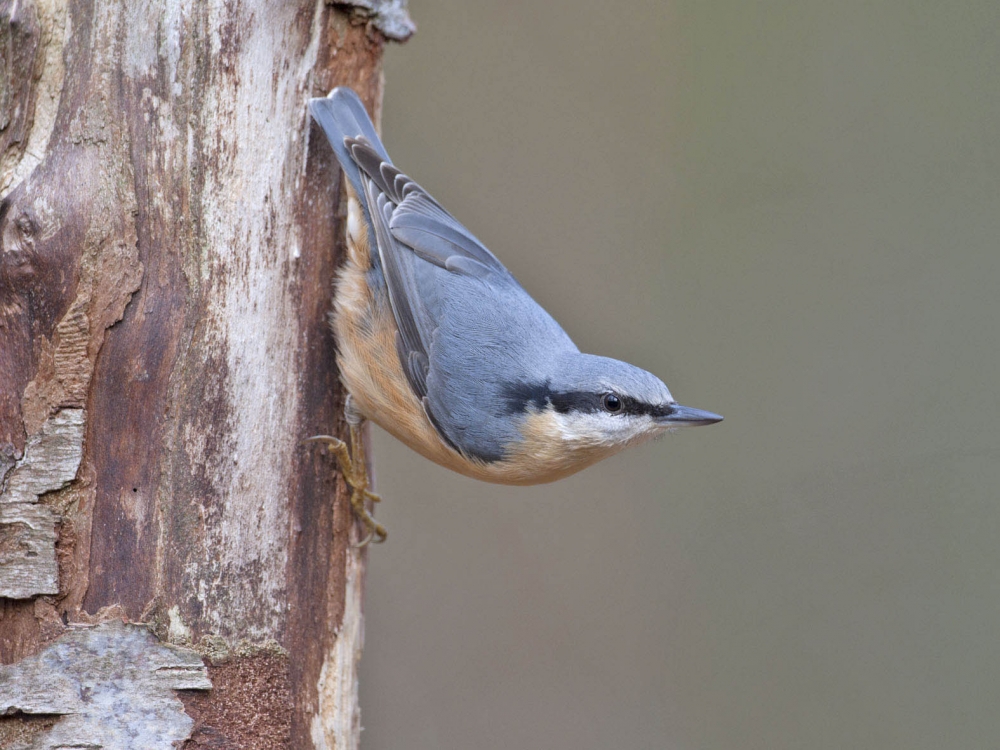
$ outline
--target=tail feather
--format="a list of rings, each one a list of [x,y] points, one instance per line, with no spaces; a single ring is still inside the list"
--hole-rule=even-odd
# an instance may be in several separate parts
[[[312,116],[323,129],[334,151],[343,170],[358,196],[363,197],[365,193],[361,181],[360,171],[345,141],[347,139],[363,138],[368,142],[385,162],[391,162],[370,118],[357,94],[348,87],[337,87],[326,98],[314,98],[309,101],[309,106]]]

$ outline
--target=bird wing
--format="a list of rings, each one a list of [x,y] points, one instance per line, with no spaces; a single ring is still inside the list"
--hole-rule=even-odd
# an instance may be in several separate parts
[[[490,283],[518,284],[496,257],[418,184],[387,161],[365,137],[344,139],[352,160],[359,169],[380,258],[398,331],[397,346],[400,359],[412,388],[428,410],[427,381],[430,364],[428,355],[442,310],[442,272],[483,279],[490,277]],[[434,416],[429,410],[428,417],[434,422]]]

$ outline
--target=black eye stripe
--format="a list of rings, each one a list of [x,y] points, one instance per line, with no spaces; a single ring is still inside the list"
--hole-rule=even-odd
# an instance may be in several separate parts
[[[603,412],[618,415],[635,415],[666,416],[673,412],[672,405],[649,404],[619,393],[612,394],[621,401],[622,408],[613,413],[604,406],[604,399],[610,392],[570,391],[553,391],[547,383],[509,383],[501,391],[506,402],[507,412],[511,414],[523,413],[531,408],[542,410],[550,406],[558,413],[565,414],[572,412],[594,413]]]
[[[596,412],[602,410],[601,401],[603,394],[580,392],[549,392],[540,404],[536,404],[540,409],[549,404],[559,413],[564,414],[574,411],[583,412]]]

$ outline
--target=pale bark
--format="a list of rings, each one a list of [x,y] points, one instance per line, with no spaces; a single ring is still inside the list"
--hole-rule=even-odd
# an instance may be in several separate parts
[[[352,10],[317,2],[227,2],[223,0],[5,0],[0,3],[0,453],[0,598],[0,691],[0,745],[42,747],[88,742],[95,747],[123,747],[119,735],[102,735],[70,699],[72,680],[106,682],[127,666],[135,680],[114,696],[140,713],[145,705],[170,726],[157,746],[266,747],[355,747],[359,730],[355,668],[361,651],[364,554],[350,545],[359,534],[331,459],[298,445],[303,436],[344,429],[332,338],[326,322],[343,233],[339,174],[329,149],[307,117],[306,100],[340,84],[352,85],[374,109],[380,103],[384,35],[403,37],[413,30],[401,2],[366,2]],[[44,663],[57,665],[51,698],[25,689],[25,677]],[[209,682],[177,672],[194,664],[178,646],[204,657]],[[143,623],[152,636],[104,623]]]

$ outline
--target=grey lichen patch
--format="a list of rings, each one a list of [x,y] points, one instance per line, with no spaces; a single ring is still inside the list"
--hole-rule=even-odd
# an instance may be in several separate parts
[[[219,636],[211,635],[202,637],[195,649],[211,664],[219,664],[230,658],[232,651],[225,639]]]
[[[235,658],[246,658],[264,654],[283,657],[287,657],[290,653],[271,638],[261,643],[252,643],[245,640],[241,640],[235,644],[230,644],[224,639],[218,636],[203,636],[193,648],[213,665],[223,664]]]
[[[74,747],[114,749],[145,748],[151,750],[175,748],[189,736],[193,725],[175,691],[180,690],[206,690],[212,688],[205,667],[198,653],[159,643],[146,628],[112,621],[94,627],[76,628],[48,648],[17,663],[0,668],[0,714],[56,715],[60,717],[49,731],[39,734],[31,747],[49,749]]]
[[[175,605],[167,609],[158,597],[147,604],[141,615],[141,624],[163,642],[190,648],[202,656],[209,664],[216,665],[223,664],[233,659],[267,655],[287,657],[289,652],[273,639],[267,639],[261,642],[254,642],[244,639],[232,642],[217,634],[203,634],[195,642],[191,627],[184,620],[180,607]]]
[[[36,503],[39,496],[47,492],[62,489],[75,478],[82,456],[85,421],[84,409],[63,409],[47,419],[39,432],[28,439],[23,456],[9,473],[0,494],[0,503]]]
[[[43,505],[24,503],[0,504],[0,597],[24,599],[43,594],[58,594],[58,568],[56,554],[55,516],[51,509]]]
[[[347,2],[335,2],[331,4],[343,6],[349,6],[360,10],[369,18],[373,26],[379,30],[385,37],[398,41],[406,41],[416,30],[416,26],[408,14],[407,5],[407,0],[351,0]]]

